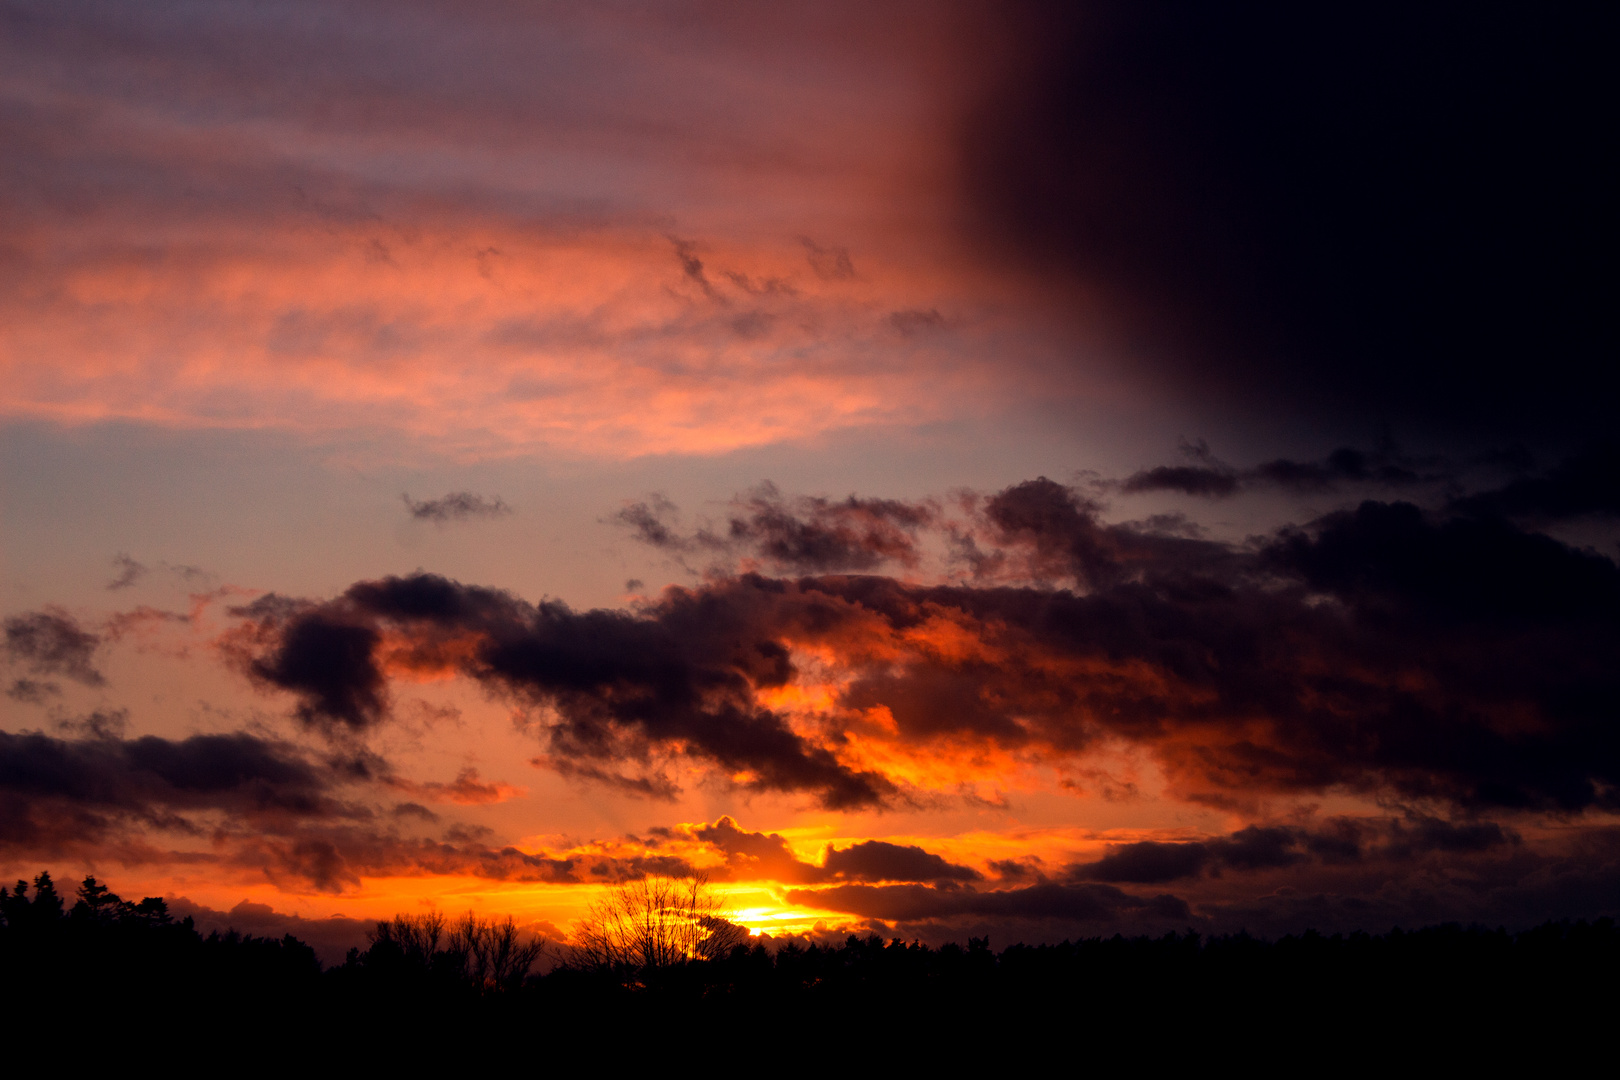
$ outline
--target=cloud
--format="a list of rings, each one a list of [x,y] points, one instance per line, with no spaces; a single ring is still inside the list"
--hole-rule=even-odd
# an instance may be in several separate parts
[[[1411,812],[1405,815],[1252,825],[1225,835],[1171,842],[1151,841],[1111,845],[1101,859],[1072,865],[1049,877],[1040,859],[992,861],[999,882],[877,885],[855,882],[787,889],[788,902],[889,923],[895,933],[939,942],[989,934],[1001,941],[1052,941],[1077,935],[1157,932],[1193,926],[1210,933],[1297,933],[1313,927],[1330,932],[1460,920],[1528,927],[1558,911],[1591,918],[1613,910],[1613,898],[1601,892],[1620,870],[1614,829],[1595,824],[1532,843],[1496,823],[1465,819],[1450,822]],[[1177,886],[1173,895],[1158,890],[1171,882]]]
[[[89,725],[90,737],[60,740],[40,733],[0,734],[0,844],[13,851],[48,852],[92,845],[130,824],[191,833],[201,827],[190,815],[218,811],[240,821],[260,821],[337,817],[347,812],[331,795],[334,779],[290,747],[246,734],[198,735],[177,742],[150,735],[126,741],[105,725]]]
[[[1451,854],[1483,852],[1519,842],[1518,836],[1498,823],[1489,821],[1451,822],[1427,816],[1415,816],[1406,822],[1396,821],[1392,823],[1385,854],[1394,859],[1409,858],[1432,852],[1442,852]]]
[[[853,279],[857,276],[847,248],[837,246],[823,247],[810,239],[801,237],[801,243],[805,249],[807,259],[812,269],[819,278],[830,281],[841,281]]]
[[[1235,494],[1240,486],[1238,478],[1227,471],[1205,466],[1160,466],[1134,473],[1122,483],[1121,490],[1129,494],[1156,491],[1174,491],[1194,496],[1223,497]]]
[[[359,885],[363,877],[457,873],[497,880],[572,881],[576,861],[486,844],[451,827],[445,840],[399,834],[394,826],[411,820],[431,826],[437,819],[419,806],[391,816],[394,824],[383,827],[373,806],[340,797],[347,785],[370,785],[380,777],[365,763],[316,760],[296,747],[242,732],[170,740],[151,735],[128,739],[106,725],[85,724],[79,737],[61,739],[38,733],[0,733],[0,853],[9,858],[111,860],[132,864],[209,864],[223,871],[254,870],[285,889],[339,892]],[[454,785],[412,784],[382,775],[386,786],[424,791],[447,802],[490,802],[512,790],[464,773]],[[163,836],[180,846],[160,847]]]
[[[359,621],[328,617],[315,610],[289,620],[273,651],[253,658],[248,665],[249,674],[261,684],[297,690],[302,698],[297,714],[307,725],[358,731],[373,725],[385,716],[388,706],[385,679],[372,658],[380,637],[376,629]],[[261,598],[260,606],[242,609],[243,613],[254,614],[268,610],[263,601],[274,597]]]
[[[578,613],[555,601],[531,605],[496,590],[465,586],[428,574],[356,584],[336,601],[306,607],[267,600],[237,612],[253,620],[257,644],[247,645],[246,668],[258,682],[297,693],[299,717],[312,726],[357,733],[382,721],[387,715],[385,666],[422,671],[458,671],[554,710],[559,720],[546,729],[552,757],[589,761],[645,760],[653,751],[677,753],[717,766],[745,789],[811,792],[830,808],[877,804],[893,787],[875,773],[843,767],[832,753],[793,731],[779,713],[758,703],[755,691],[785,684],[793,669],[783,645],[767,638],[736,639],[744,620],[720,618],[697,596],[654,619],[603,610]],[[384,645],[384,627],[407,643],[398,650]]]
[[[117,576],[105,587],[109,590],[117,590],[133,586],[137,581],[148,573],[148,567],[136,561],[126,554],[120,553],[112,559]]]
[[[1449,922],[1525,928],[1554,919],[1612,917],[1615,885],[1620,882],[1620,839],[1610,827],[1593,825],[1541,843],[1522,842],[1505,830],[1500,838],[1466,825],[1457,827],[1471,838],[1454,847],[1455,841],[1405,848],[1401,839],[1421,830],[1420,824],[1379,829],[1389,846],[1368,853],[1365,863],[1320,869],[1304,863],[1254,889],[1225,889],[1200,897],[1197,910],[1215,927],[1268,935],[1297,933],[1309,927],[1325,933]]]
[[[840,881],[950,883],[982,880],[982,874],[972,868],[950,862],[915,845],[900,845],[878,840],[862,841],[844,849],[828,846],[822,866],[798,860],[781,835],[749,832],[725,815],[711,825],[703,825],[691,831],[692,837],[721,851],[726,857],[726,871],[731,880],[767,880],[784,883],[817,884]]]
[[[323,966],[340,965],[350,948],[367,949],[376,921],[335,915],[324,918],[309,918],[277,911],[271,905],[243,900],[227,910],[220,910],[196,903],[184,897],[169,896],[165,898],[170,914],[177,919],[192,918],[200,934],[235,931],[242,934],[277,939],[289,934],[313,947]]]
[[[665,495],[654,493],[645,500],[628,504],[612,516],[613,523],[632,529],[636,539],[653,547],[676,552],[689,550],[695,540],[677,535],[673,521],[678,515],[678,508]]]
[[[542,755],[530,761],[537,767],[548,769],[567,779],[589,784],[600,784],[617,790],[622,794],[637,798],[665,801],[675,801],[681,793],[679,786],[667,776],[654,772],[641,775],[628,776],[612,768],[602,768],[561,755]]]
[[[741,828],[730,816],[722,816],[711,825],[702,825],[691,832],[695,839],[716,849],[725,855],[728,874],[735,880],[768,880],[786,883],[809,883],[821,880],[821,869],[798,859],[792,852],[786,840],[778,834],[755,833]]]
[[[1109,527],[1100,521],[1101,504],[1075,489],[1043,477],[1008,487],[983,501],[980,511],[984,526],[982,533],[958,536],[962,557],[978,579],[987,583],[1002,581],[1070,582],[1084,589],[1098,589],[1145,577],[1194,575],[1223,580],[1237,570],[1232,551],[1223,545],[1129,524]]]
[[[1159,884],[1210,877],[1219,878],[1228,873],[1253,873],[1297,869],[1313,863],[1331,867],[1360,866],[1377,870],[1369,876],[1381,880],[1391,867],[1412,863],[1433,855],[1480,855],[1522,841],[1514,831],[1492,821],[1470,820],[1450,821],[1416,812],[1400,818],[1338,818],[1310,826],[1278,824],[1254,824],[1227,835],[1198,840],[1147,841],[1110,845],[1101,859],[1067,866],[1063,876],[1072,881],[1099,881],[1117,884]]]
[[[889,561],[913,568],[919,561],[918,533],[941,519],[939,507],[929,502],[849,497],[840,501],[804,496],[787,498],[769,480],[733,500],[731,513],[723,527],[707,525],[689,534],[679,532],[679,509],[661,494],[625,506],[611,520],[631,530],[636,540],[677,555],[722,555],[766,562],[780,571],[827,571],[871,570]]]
[[[1296,850],[1302,843],[1301,830],[1251,825],[1225,838],[1208,841],[1172,842],[1144,841],[1112,846],[1101,860],[1069,867],[1069,876],[1076,880],[1091,880],[1115,883],[1156,884],[1196,877],[1209,869],[1218,873],[1221,868],[1252,870],[1291,866],[1304,858]]]
[[[1543,475],[1519,477],[1501,488],[1460,497],[1452,505],[1456,511],[1475,515],[1499,516],[1536,522],[1559,521],[1583,517],[1620,517],[1620,444],[1607,444],[1591,448],[1567,458]]]
[[[937,309],[930,308],[925,310],[913,309],[892,312],[886,317],[891,326],[904,337],[908,337],[934,330],[943,329],[947,322]]]
[[[122,740],[128,728],[128,709],[103,710],[99,709],[81,717],[74,717],[58,721],[56,727],[61,731],[78,737],[105,740]]]
[[[5,693],[9,698],[25,704],[44,704],[51,699],[61,694],[61,687],[54,682],[29,679],[15,679]]]
[[[440,524],[477,518],[493,518],[512,514],[514,510],[499,497],[489,498],[469,492],[454,492],[437,499],[414,501],[407,493],[401,496],[412,519]]]
[[[790,889],[786,894],[789,902],[882,920],[912,922],[960,919],[965,916],[1001,919],[1036,919],[1085,924],[1114,923],[1124,916],[1148,914],[1164,919],[1194,921],[1186,902],[1169,894],[1142,898],[1102,884],[1063,885],[1044,883],[1015,889],[982,890],[966,887],[937,888],[925,885],[881,885],[849,884],[820,889]]]
[[[1331,452],[1324,461],[1303,463],[1285,459],[1279,459],[1259,465],[1248,473],[1254,483],[1268,483],[1288,489],[1307,492],[1329,492],[1346,482],[1369,483],[1390,487],[1410,485],[1424,479],[1393,448],[1371,453],[1343,446]]]
[[[470,805],[501,803],[526,793],[526,789],[500,781],[486,782],[482,780],[477,769],[469,766],[461,769],[452,783],[432,782],[416,782],[393,776],[386,783],[408,794],[431,801]]]
[[[788,503],[773,485],[764,483],[739,502],[738,513],[730,518],[727,538],[780,568],[807,571],[866,570],[890,560],[908,566],[917,564],[916,530],[935,521],[939,511],[930,505],[882,499],[861,499],[852,495],[840,502],[806,496]]]
[[[712,299],[716,298],[716,293],[705,272],[704,265],[697,255],[697,247],[694,242],[671,237],[670,240],[674,247],[677,260],[681,266],[683,275],[691,282],[697,285],[704,295]]]
[[[897,845],[882,841],[872,840],[855,844],[843,851],[829,846],[825,861],[825,870],[828,878],[840,878],[855,881],[884,882],[963,882],[980,880],[983,875],[969,867],[950,863],[941,857],[914,845]]]
[[[293,692],[307,724],[360,733],[387,719],[390,678],[455,672],[544,709],[548,756],[634,782],[671,757],[706,766],[746,789],[811,793],[827,807],[874,806],[905,791],[907,769],[874,761],[930,760],[948,745],[1000,750],[1054,762],[1077,761],[1102,740],[1121,740],[1153,754],[1179,796],[1230,808],[1266,796],[1345,790],[1442,801],[1456,807],[1573,811],[1611,805],[1620,786],[1620,745],[1605,721],[1620,693],[1610,656],[1620,645],[1620,571],[1612,560],[1498,520],[1426,512],[1414,504],[1371,501],[1239,546],[1104,523],[1095,501],[1043,477],[969,502],[971,523],[938,523],[926,506],[869,500],[790,502],[771,489],[741,499],[736,532],[755,551],[778,550],[783,563],[840,564],[907,552],[931,528],[970,542],[967,581],[930,584],[864,575],[718,576],[693,589],[673,588],[634,611],[576,611],[427,575],[362,582],[322,604],[265,599],[246,609],[245,666],[262,685]],[[806,691],[826,702],[814,710],[783,706]]]
[[[299,716],[316,728],[361,733],[388,719],[390,680],[459,674],[538,707],[550,767],[663,796],[675,790],[666,765],[683,759],[747,789],[810,793],[828,806],[874,805],[904,795],[928,762],[970,746],[1058,764],[1078,762],[1103,740],[1136,745],[1155,758],[1177,796],[1233,809],[1267,797],[1344,790],[1442,802],[1456,808],[1576,811],[1610,805],[1620,773],[1620,748],[1601,719],[1620,694],[1607,654],[1620,644],[1620,571],[1612,560],[1500,519],[1372,500],[1236,545],[1103,519],[1101,504],[1074,488],[1040,477],[986,496],[962,494],[961,515],[947,520],[933,502],[788,497],[766,486],[737,499],[725,543],[788,568],[822,571],[796,577],[717,574],[695,588],[674,588],[630,611],[578,611],[426,575],[360,583],[329,602],[265,599],[243,610],[242,664],[262,685],[294,692]],[[712,541],[717,529],[680,530],[672,505],[652,499],[620,514],[650,543],[683,551]],[[922,550],[949,550],[964,571],[937,583],[824,571],[887,560],[918,566]],[[1238,866],[1210,850],[1198,866]]]
[[[1334,493],[1349,484],[1375,488],[1409,488],[1420,483],[1437,484],[1457,481],[1456,473],[1440,458],[1417,459],[1405,454],[1388,439],[1372,451],[1340,446],[1320,461],[1302,461],[1280,458],[1246,469],[1237,469],[1215,458],[1202,439],[1196,444],[1182,443],[1183,452],[1198,463],[1184,466],[1161,466],[1136,472],[1117,485],[1126,494],[1165,491],[1216,499],[1232,496],[1242,491],[1280,489],[1298,494]]]
[[[93,664],[94,655],[100,643],[99,637],[83,628],[66,612],[56,608],[45,609],[7,618],[4,622],[4,649],[13,662],[23,664],[38,674],[57,674],[92,687],[103,686],[106,680]]]
[[[1207,845],[1199,843],[1169,843],[1153,841],[1143,841],[1116,847],[1096,863],[1076,867],[1074,876],[1082,880],[1155,884],[1196,876],[1202,871],[1209,860]]]
[[[1263,557],[1274,566],[1295,574],[1311,589],[1339,597],[1368,616],[1398,611],[1428,624],[1481,635],[1511,634],[1513,620],[1528,619],[1549,639],[1574,631],[1590,619],[1592,631],[1606,636],[1620,610],[1620,578],[1613,560],[1499,522],[1455,518],[1432,521],[1414,504],[1366,502],[1354,510],[1328,514],[1308,530],[1286,529]]]
[[[309,827],[290,833],[239,838],[229,861],[238,866],[261,871],[274,883],[290,890],[309,888],[336,894],[361,885],[364,878],[427,875],[458,875],[500,881],[565,883],[578,881],[575,860],[525,852],[509,845],[495,847],[464,836],[449,836],[443,841],[399,836],[369,827]]]
[[[77,424],[115,419],[167,427],[271,430],[322,443],[362,431],[465,459],[536,451],[597,458],[716,453],[838,431],[978,415],[999,382],[985,351],[923,333],[897,346],[888,312],[959,309],[980,273],[958,257],[919,269],[901,235],[855,264],[847,247],[796,239],[833,232],[885,238],[896,199],[929,182],[915,167],[944,137],[922,73],[945,15],[920,34],[914,9],[630,10],[490,8],[472,19],[440,2],[417,4],[394,19],[358,10],[340,35],[314,30],[300,0],[279,0],[248,12],[159,10],[138,21],[119,11],[40,12],[0,44],[0,62],[16,88],[2,120],[21,167],[0,181],[0,200],[27,220],[7,235],[15,289],[0,299],[0,412]],[[245,271],[259,284],[244,293],[226,282]],[[904,232],[937,237],[927,220]],[[102,291],[115,278],[134,291]]]

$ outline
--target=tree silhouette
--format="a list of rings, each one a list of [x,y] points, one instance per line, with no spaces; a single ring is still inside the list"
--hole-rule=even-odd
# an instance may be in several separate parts
[[[417,915],[401,914],[379,923],[371,935],[372,945],[366,960],[375,969],[393,968],[406,978],[426,978],[442,985],[455,984],[479,994],[517,991],[546,946],[544,938],[524,938],[510,915],[502,920],[482,919],[470,912],[451,924],[440,911]]]
[[[631,982],[645,983],[650,976],[691,961],[721,959],[747,940],[747,930],[725,918],[723,905],[708,887],[702,874],[680,879],[655,875],[618,884],[592,906],[578,933],[573,957],[575,966],[613,972]]]
[[[479,919],[470,912],[453,926],[451,937],[452,946],[463,958],[464,971],[470,983],[487,991],[510,991],[518,989],[544,950],[545,942],[543,938],[522,939],[511,915],[499,920]]]
[[[34,895],[31,902],[27,895],[29,886],[27,881],[19,879],[12,893],[0,887],[0,916],[8,927],[35,933],[47,931],[56,925],[63,917],[63,903],[48,872],[42,872],[33,880]]]

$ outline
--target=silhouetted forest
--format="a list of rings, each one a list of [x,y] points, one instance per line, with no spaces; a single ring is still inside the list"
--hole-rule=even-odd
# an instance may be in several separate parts
[[[0,892],[0,980],[7,1016],[78,1014],[99,1032],[119,1027],[185,1041],[188,1028],[220,1033],[219,1022],[278,1033],[264,1052],[285,1051],[306,1039],[381,1038],[396,1054],[415,1044],[426,1054],[450,1031],[523,1032],[548,1039],[608,1038],[616,1049],[650,1038],[705,1036],[756,1049],[771,1039],[834,1039],[849,1048],[911,1045],[927,1057],[989,1053],[997,1042],[1081,1040],[1070,1051],[1114,1056],[1133,1046],[1143,1055],[1332,1053],[1347,1060],[1421,1045],[1454,1059],[1523,1051],[1550,1060],[1609,1029],[1620,970],[1620,931],[1612,920],[1549,923],[1520,933],[1451,924],[1382,934],[1296,935],[1269,942],[1245,935],[1102,938],[993,950],[984,938],[937,948],[868,936],[826,946],[738,944],[721,958],[650,965],[563,962],[544,974],[530,971],[543,947],[523,940],[511,922],[406,915],[380,924],[368,947],[323,970],[313,949],[299,940],[198,932],[191,919],[173,920],[161,898],[128,902],[86,877],[70,906],[45,873]]]

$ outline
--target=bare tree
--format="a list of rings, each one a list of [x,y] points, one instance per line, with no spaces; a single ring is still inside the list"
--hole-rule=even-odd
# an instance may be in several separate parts
[[[444,935],[445,919],[441,911],[434,910],[421,915],[397,914],[393,920],[380,920],[369,936],[373,944],[390,943],[397,947],[405,960],[413,965],[425,968],[431,967],[435,957],[441,952],[440,945]]]
[[[451,935],[451,950],[463,957],[463,968],[469,981],[487,990],[506,990],[519,988],[533,965],[544,950],[545,942],[540,938],[522,939],[512,916],[499,920],[480,920],[470,912],[454,925]]]
[[[450,925],[438,910],[419,915],[399,914],[394,919],[380,921],[371,936],[374,943],[390,942],[397,947],[407,962],[427,970],[448,971],[480,992],[498,992],[518,989],[546,947],[544,938],[524,938],[510,915],[502,920],[482,919],[470,912]]]
[[[619,884],[594,904],[579,931],[573,961],[579,966],[616,971],[633,981],[693,960],[717,959],[748,939],[746,929],[726,919],[724,908],[701,874],[680,879],[655,875]]]

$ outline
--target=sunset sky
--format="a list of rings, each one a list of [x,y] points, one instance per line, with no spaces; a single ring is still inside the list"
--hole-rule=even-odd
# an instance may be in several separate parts
[[[1614,14],[1602,5],[851,3],[2,2],[0,16],[0,874],[84,876],[253,933],[295,932],[336,957],[375,918],[426,907],[508,914],[560,941],[603,887],[645,874],[705,872],[751,931],[1032,943],[1119,932],[1354,930],[1458,920],[1515,926],[1616,912],[1620,899],[1620,443],[1616,442]]]

